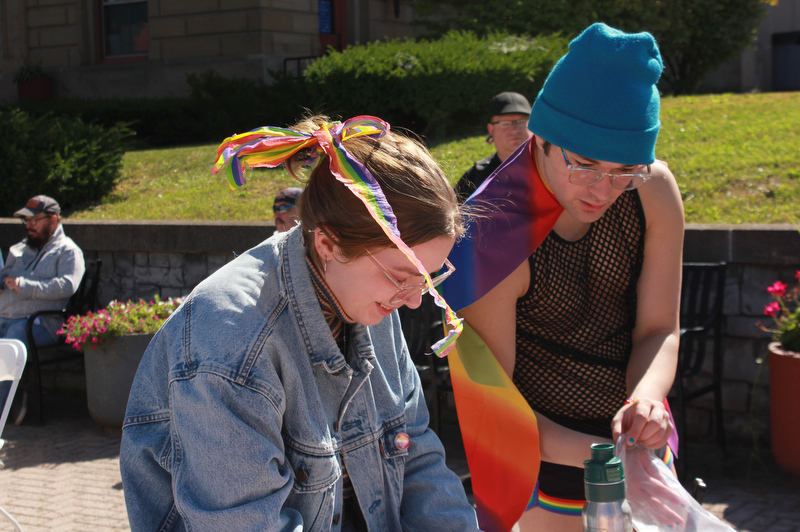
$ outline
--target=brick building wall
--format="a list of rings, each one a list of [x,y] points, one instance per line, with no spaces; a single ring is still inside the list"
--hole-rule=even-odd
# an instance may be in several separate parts
[[[101,31],[96,0],[4,0],[0,5],[0,73],[0,104],[17,102],[17,88],[12,75],[25,59],[41,63],[48,75],[55,79],[55,98],[125,98],[185,96],[189,90],[185,74],[213,70],[226,77],[272,80],[269,71],[282,71],[285,58],[320,56],[325,51],[320,38],[318,0],[147,0],[147,55],[128,62],[104,60],[98,50],[102,46]],[[394,0],[340,0],[345,2],[346,34],[341,37],[341,43],[348,44],[412,35],[422,30],[409,26],[414,14],[411,0],[402,0],[396,17]]]

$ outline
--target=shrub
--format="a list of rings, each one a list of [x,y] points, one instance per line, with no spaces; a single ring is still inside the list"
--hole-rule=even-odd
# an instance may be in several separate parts
[[[88,124],[77,118],[49,116],[33,117],[18,109],[0,110],[0,121],[4,126],[0,131],[0,160],[4,161],[0,171],[0,180],[4,186],[4,192],[0,197],[0,216],[10,216],[31,197],[38,194],[46,194],[57,199],[63,209],[68,211],[98,200],[111,191],[119,178],[126,141],[133,133],[124,123],[107,128],[94,124]]]
[[[479,34],[495,31],[505,31],[521,34],[535,32],[541,34],[560,32],[573,37],[594,22],[601,21],[627,32],[650,31],[656,38],[665,61],[664,88],[676,94],[687,94],[697,90],[705,76],[721,65],[741,54],[754,40],[756,30],[765,12],[765,4],[775,4],[778,0],[660,0],[656,2],[637,2],[630,0],[572,0],[568,2],[542,2],[535,0],[520,0],[513,2],[485,2],[481,0],[419,0],[416,4],[417,23],[423,25],[436,34],[440,34],[451,29],[474,31]]]
[[[113,99],[99,100],[75,99],[25,102],[22,107],[30,115],[39,117],[49,115],[76,117],[86,122],[110,128],[119,122],[126,122],[136,133],[137,147],[159,147],[205,143],[219,141],[233,134],[266,125],[288,125],[300,118],[307,103],[303,80],[274,72],[269,73],[276,79],[273,84],[242,78],[224,78],[216,72],[210,71],[188,74],[187,79],[191,92],[189,98]]]
[[[341,52],[330,50],[328,55],[311,62],[304,75],[315,110],[346,119],[358,114],[371,114],[421,133],[437,136],[453,133],[485,123],[488,100],[498,92],[515,91],[534,99],[555,61],[566,52],[567,40],[556,35],[545,38],[518,37],[504,33],[494,33],[481,38],[470,32],[450,32],[438,40],[398,40],[353,46]]]
[[[40,101],[26,101],[19,106],[31,116],[40,117],[48,115],[77,118],[86,123],[94,124],[107,128],[111,128],[121,121],[136,133],[135,146],[143,148],[207,142],[209,133],[198,126],[202,117],[202,110],[187,98],[162,98],[160,99],[109,99],[105,100],[75,99]]]
[[[261,80],[254,80],[242,78],[225,78],[211,70],[197,74],[188,74],[187,80],[192,90],[190,98],[194,107],[202,110],[202,119],[203,129],[211,133],[208,141],[219,141],[235,133],[242,133],[258,127],[270,125],[285,126],[294,123],[302,116],[307,99],[302,79],[297,79],[275,72],[269,72],[276,81],[270,85]]]

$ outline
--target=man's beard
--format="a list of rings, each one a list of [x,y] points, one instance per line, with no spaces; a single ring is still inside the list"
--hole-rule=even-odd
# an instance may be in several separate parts
[[[42,249],[41,248],[45,242],[42,238],[37,235],[28,234],[27,240],[27,244],[38,249]]]

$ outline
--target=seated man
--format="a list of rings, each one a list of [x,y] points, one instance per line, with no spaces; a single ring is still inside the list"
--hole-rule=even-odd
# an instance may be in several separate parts
[[[299,223],[299,215],[296,206],[297,200],[302,192],[302,189],[297,187],[290,187],[280,191],[275,198],[273,205],[273,213],[274,213],[277,232],[285,232]]]
[[[83,252],[71,239],[66,236],[60,223],[60,205],[52,198],[42,194],[29,199],[25,207],[14,213],[14,217],[20,217],[27,233],[27,238],[10,247],[5,267],[0,270],[0,338],[12,338],[21,340],[28,347],[26,328],[28,316],[41,310],[59,310],[65,307],[69,299],[77,290],[85,271]],[[57,332],[63,322],[58,316],[37,319],[33,327],[33,336],[37,346],[53,345],[57,338]]]
[[[493,97],[489,102],[489,121],[487,125],[488,135],[486,142],[495,144],[496,152],[489,157],[477,161],[470,169],[465,172],[456,185],[456,191],[461,202],[473,193],[493,171],[499,167],[523,142],[530,138],[532,134],[527,128],[528,121],[531,110],[531,106],[525,96],[515,92],[503,92]]]

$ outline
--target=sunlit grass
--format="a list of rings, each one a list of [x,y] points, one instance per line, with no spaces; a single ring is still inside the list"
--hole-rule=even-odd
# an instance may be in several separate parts
[[[223,175],[211,175],[211,165],[215,158],[216,145],[199,146],[129,152],[124,155],[122,178],[114,192],[99,205],[76,214],[72,218],[120,220],[124,219],[195,220],[263,220],[272,218],[272,203],[277,191],[297,184],[284,169],[271,170],[255,169],[247,172],[248,185],[232,191]]]
[[[662,104],[662,127],[657,147],[657,155],[668,162],[678,181],[683,199],[687,223],[791,223],[796,217],[800,195],[800,92],[789,93],[741,94],[708,95],[665,99]]]
[[[792,223],[797,217],[800,181],[800,92],[784,93],[706,95],[663,99],[662,104],[662,127],[657,146],[657,157],[668,162],[679,183],[688,223]],[[71,216],[83,219],[243,220],[265,220],[272,218],[271,205],[277,191],[297,183],[283,170],[254,170],[247,173],[248,185],[232,191],[222,175],[212,176],[210,172],[217,144],[130,152],[125,155],[122,178],[115,191],[98,206]],[[431,144],[432,153],[453,183],[475,160],[491,155],[493,147],[485,143],[485,133]]]

